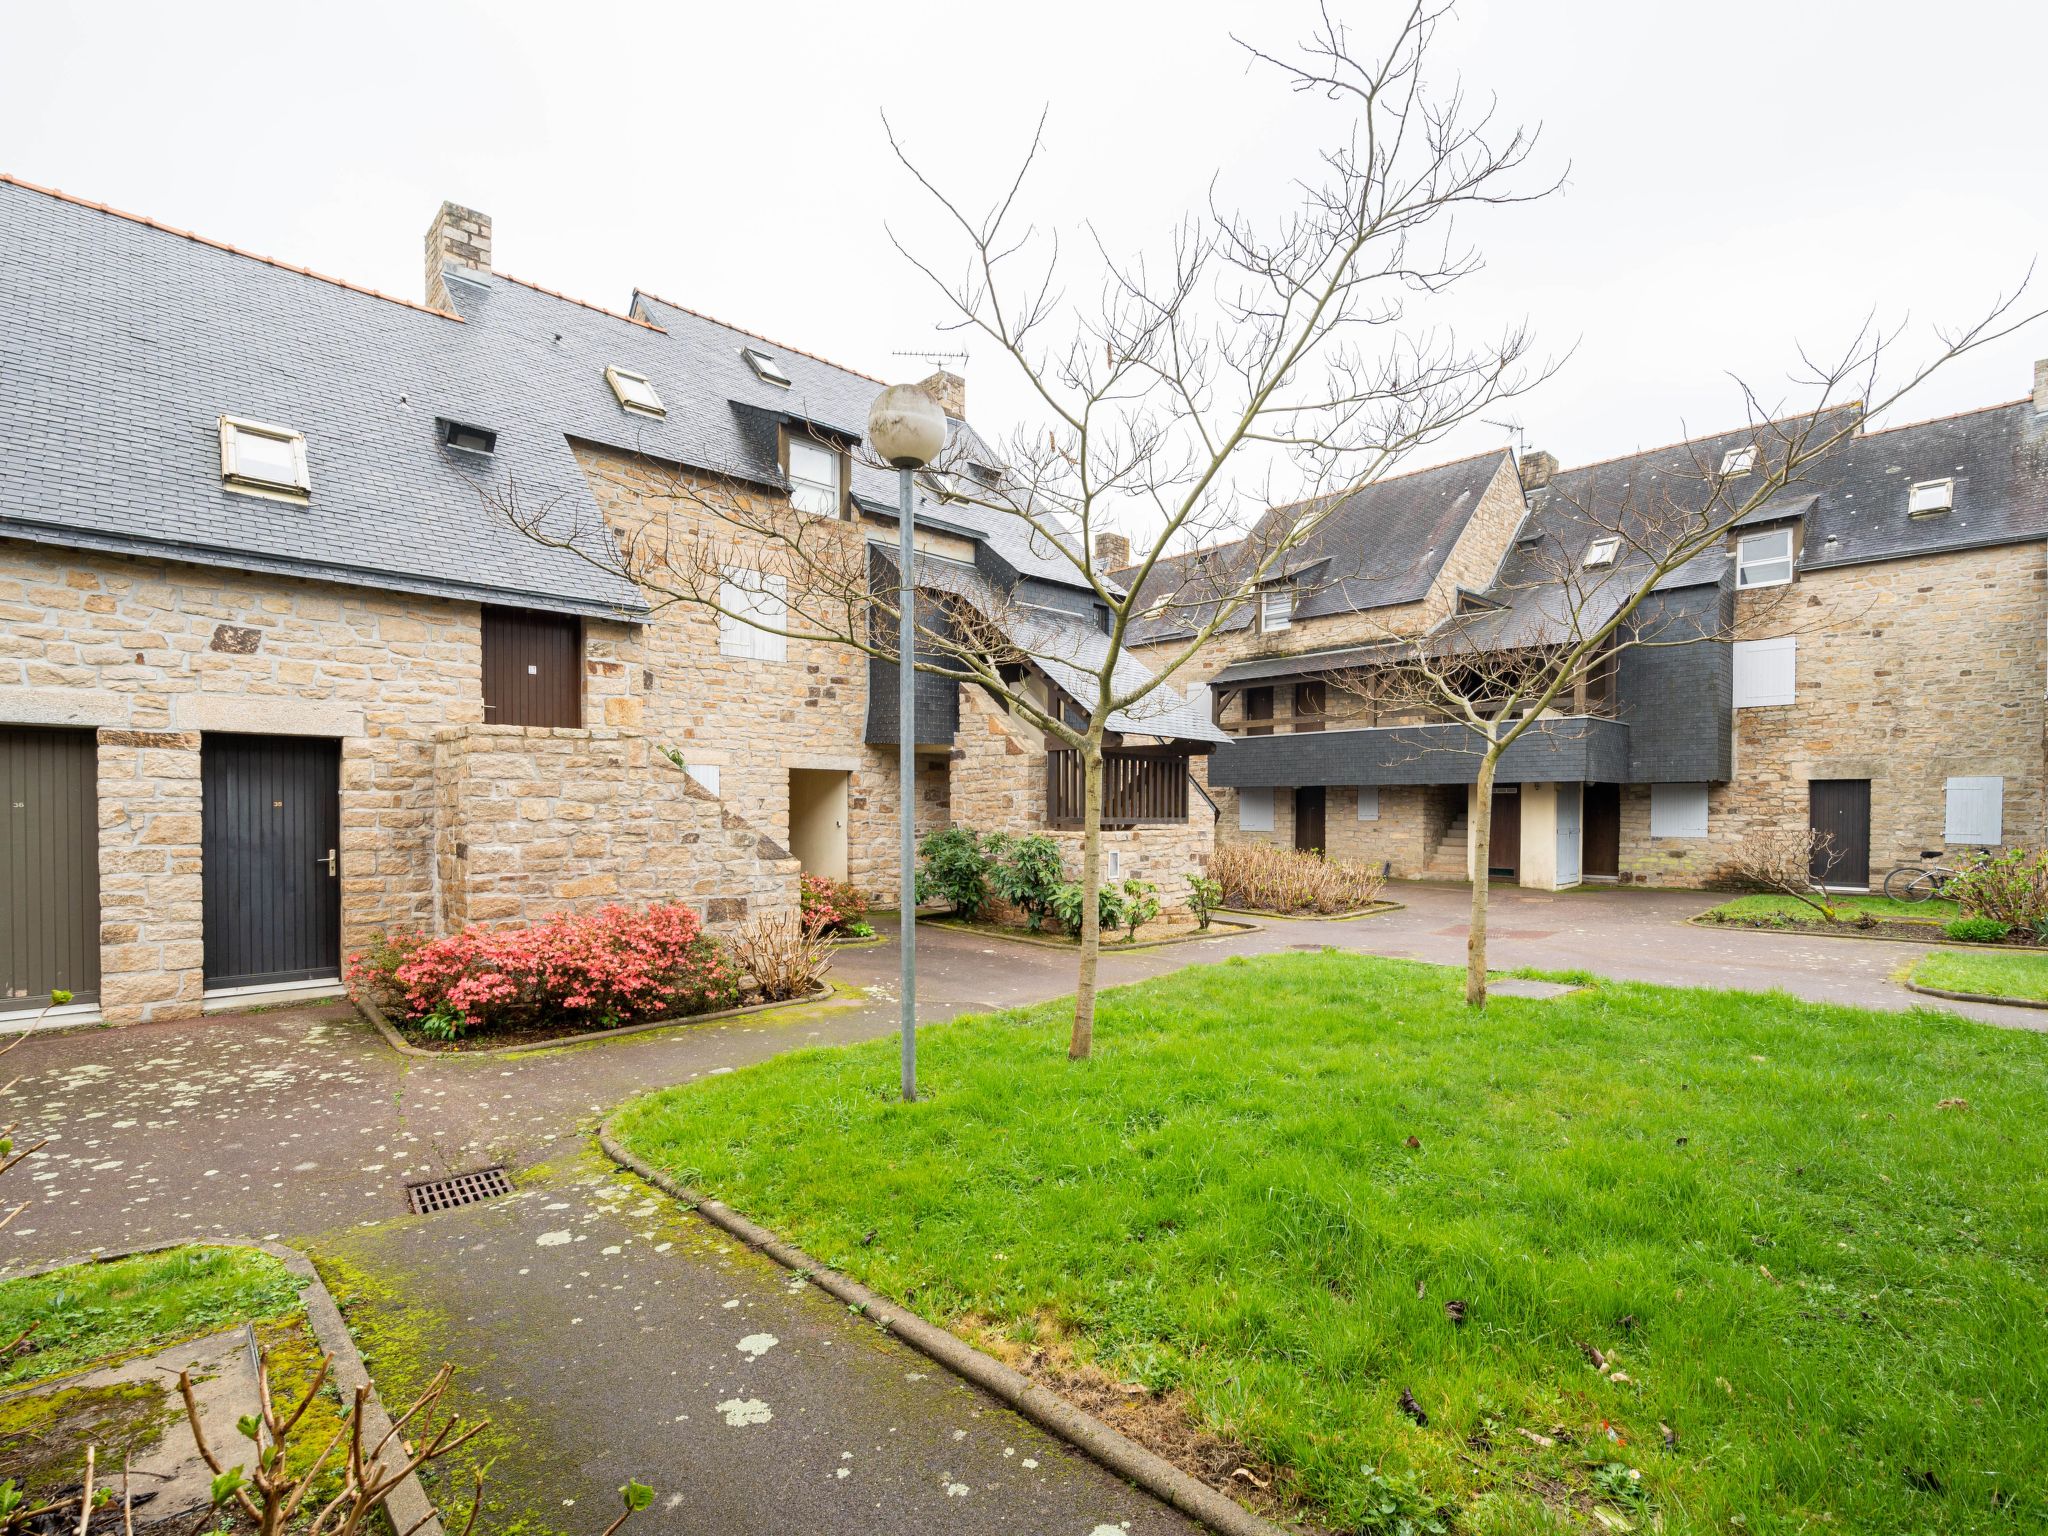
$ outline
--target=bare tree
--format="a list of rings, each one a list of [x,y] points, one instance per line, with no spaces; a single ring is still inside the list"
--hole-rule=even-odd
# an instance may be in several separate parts
[[[891,131],[896,156],[929,197],[955,249],[945,260],[896,246],[951,308],[945,328],[972,334],[1021,378],[1041,420],[1000,445],[1001,466],[969,465],[957,451],[923,480],[929,498],[1003,523],[1093,595],[1107,622],[1086,644],[955,566],[903,573],[845,524],[801,515],[726,474],[678,470],[608,546],[508,497],[504,508],[527,533],[629,575],[657,608],[687,604],[772,633],[825,640],[895,661],[902,586],[920,593],[913,652],[917,671],[984,690],[1080,759],[1084,772],[1081,946],[1069,1055],[1090,1055],[1097,980],[1105,741],[1119,717],[1141,734],[1149,700],[1297,560],[1333,507],[1459,425],[1546,377],[1521,326],[1473,344],[1438,319],[1435,307],[1482,263],[1454,226],[1460,212],[1540,198],[1557,183],[1521,184],[1535,138],[1428,75],[1432,41],[1449,4],[1419,0],[1378,51],[1362,51],[1328,11],[1297,57],[1282,60],[1245,44],[1250,59],[1331,109],[1329,145],[1299,181],[1299,202],[1271,227],[1211,200],[1174,227],[1164,253],[1115,257],[1091,231],[1092,300],[1066,300],[1068,254],[1032,226],[1023,202],[1044,153],[1043,120],[1017,173],[980,215],[933,183]],[[1164,554],[1235,532],[1239,506],[1274,507],[1227,563],[1162,595],[1153,574]],[[1119,584],[1090,560],[1097,531],[1144,525],[1151,545]],[[1078,718],[1021,684],[1016,663],[1024,656],[1065,669]],[[1124,655],[1136,620],[1182,619],[1176,643],[1152,648],[1150,673]],[[759,604],[730,578],[738,560],[778,600]]]
[[[1895,408],[1941,366],[2024,326],[2039,314],[2019,312],[2025,281],[2012,296],[1998,298],[1975,324],[1958,331],[1936,331],[1932,355],[1894,386],[1883,385],[1881,368],[1900,335],[1866,324],[1839,357],[1822,363],[1802,352],[1803,372],[1793,381],[1809,398],[1797,412],[1768,408],[1754,391],[1742,385],[1754,453],[1711,462],[1695,457],[1689,474],[1635,484],[1610,505],[1596,495],[1565,504],[1551,523],[1570,532],[1563,544],[1545,544],[1516,564],[1517,577],[1457,612],[1422,637],[1385,636],[1383,656],[1338,676],[1337,686],[1382,712],[1450,724],[1461,739],[1449,749],[1466,758],[1479,753],[1471,822],[1473,853],[1465,996],[1471,1007],[1483,1006],[1486,997],[1489,846],[1494,785],[1502,756],[1539,721],[1556,712],[1585,714],[1588,697],[1606,691],[1622,652],[1638,648],[1695,644],[1734,637],[1734,610],[1676,615],[1658,610],[1652,596],[1691,562],[1724,548],[1738,527],[1797,490],[1806,476],[1861,431],[1867,418]],[[1743,634],[1788,633],[1798,624],[1789,587],[1745,596]]]
[[[1751,886],[1791,897],[1813,909],[1828,923],[1838,921],[1838,909],[1830,899],[1829,878],[1844,856],[1831,833],[1808,827],[1778,826],[1753,829],[1744,836],[1725,870],[1727,877]]]

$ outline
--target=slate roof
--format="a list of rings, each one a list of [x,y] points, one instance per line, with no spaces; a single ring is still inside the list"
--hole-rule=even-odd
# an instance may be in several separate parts
[[[1345,497],[1287,562],[1287,573],[1299,575],[1303,591],[1295,610],[1295,622],[1417,601],[1426,595],[1485,492],[1504,465],[1513,474],[1510,455],[1503,449],[1379,480]],[[1301,513],[1301,502],[1267,510],[1245,540],[1159,561],[1145,585],[1146,598],[1174,597],[1177,606],[1155,619],[1134,622],[1133,643],[1149,643],[1191,634],[1218,606],[1202,600],[1205,593],[1235,585],[1239,570],[1255,564]],[[1224,632],[1243,631],[1255,621],[1255,604],[1246,603],[1223,624]],[[1126,583],[1137,578],[1136,566],[1113,573]]]
[[[539,501],[589,502],[588,489],[558,429],[526,412],[526,393],[494,367],[460,320],[3,179],[0,186],[0,535],[412,592],[618,617],[645,610],[639,593],[568,552],[543,549],[510,528],[481,496],[474,460],[438,445],[437,415],[491,427],[499,433],[492,477],[512,476]],[[290,426],[306,434],[313,497],[305,506],[224,490],[219,473],[218,418],[224,414]]]

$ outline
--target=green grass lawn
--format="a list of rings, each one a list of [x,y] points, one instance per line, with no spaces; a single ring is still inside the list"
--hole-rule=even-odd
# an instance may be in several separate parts
[[[1832,903],[1841,912],[1863,913],[1876,920],[1944,924],[1962,915],[1958,902],[1934,897],[1919,903],[1900,902],[1880,895],[1850,895],[1833,896]],[[1777,919],[1794,923],[1820,923],[1825,920],[1815,909],[1789,896],[1773,894],[1754,894],[1734,898],[1711,909],[1705,916],[1714,919]]]
[[[2002,954],[1993,950],[1950,951],[1940,950],[1927,953],[1915,965],[1911,974],[1914,981],[1944,990],[2048,1001],[2048,955],[2037,953]]]
[[[933,1319],[1074,1352],[1122,1378],[1180,1393],[1201,1420],[1283,1468],[1311,1514],[1338,1529],[1396,1532],[1400,1519],[1442,1510],[1460,1535],[1591,1528],[1595,1514],[1669,1532],[2007,1531],[2048,1523],[2048,1039],[1939,1015],[1864,1012],[1760,995],[1608,984],[1559,1002],[1496,999],[1481,1017],[1463,1010],[1455,971],[1327,952],[1200,966],[1104,996],[1094,1062],[1068,1064],[1064,1004],[969,1019],[921,1035],[922,1104],[895,1102],[895,1042],[801,1053],[634,1102],[618,1125],[637,1152]],[[1406,1388],[1430,1420],[1420,1427],[1399,1406]]]
[[[8,1388],[73,1371],[96,1361],[158,1347],[247,1320],[269,1320],[297,1314],[301,1282],[269,1254],[242,1248],[188,1246],[106,1262],[76,1265],[41,1276],[0,1282],[0,1346],[35,1325],[21,1349],[0,1362],[0,1387]]]

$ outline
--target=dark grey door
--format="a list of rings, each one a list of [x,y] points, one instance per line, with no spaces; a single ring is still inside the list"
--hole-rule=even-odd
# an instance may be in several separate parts
[[[203,825],[204,969],[208,988],[240,987],[336,976],[339,968],[339,744],[327,739],[208,734],[202,741]]]
[[[1810,874],[1815,881],[1837,887],[1867,887],[1869,880],[1870,780],[1809,781],[1810,826],[1816,835],[1810,862]]]
[[[48,1007],[52,990],[70,991],[78,1002],[96,1000],[99,988],[99,894],[97,873],[96,734],[89,730],[5,727],[0,729],[0,882],[0,1012]]]
[[[1324,786],[1301,786],[1293,790],[1294,810],[1294,843],[1296,849],[1321,854],[1326,848],[1326,792]]]

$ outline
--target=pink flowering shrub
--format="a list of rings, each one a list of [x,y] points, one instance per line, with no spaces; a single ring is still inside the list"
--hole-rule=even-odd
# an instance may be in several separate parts
[[[738,996],[740,971],[714,940],[703,934],[697,914],[681,904],[664,904],[636,911],[612,905],[590,914],[563,915],[520,929],[469,928],[448,937],[414,943],[393,963],[394,940],[351,962],[350,984],[377,987],[379,967],[387,967],[397,1013],[430,1037],[445,1038],[545,1024],[562,1032],[606,1028],[728,1007]]]
[[[864,921],[869,908],[867,897],[850,883],[812,874],[802,874],[800,878],[801,921],[805,930],[813,935],[841,932]]]

